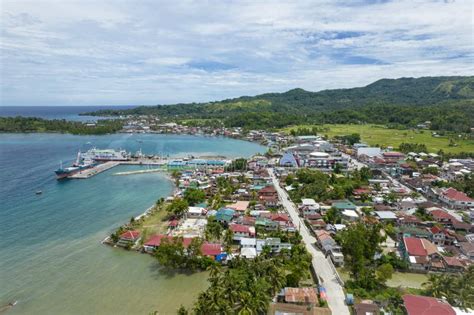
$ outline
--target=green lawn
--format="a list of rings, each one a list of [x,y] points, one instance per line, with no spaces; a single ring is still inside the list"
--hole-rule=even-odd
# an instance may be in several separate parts
[[[398,272],[394,272],[391,279],[388,280],[386,284],[390,287],[396,287],[400,286],[403,288],[409,288],[420,289],[422,288],[422,284],[428,280],[428,275],[424,274]],[[351,279],[349,273],[343,268],[337,268],[339,274],[344,281]]]
[[[385,126],[369,124],[363,125],[356,125],[335,124],[331,125],[315,126],[324,129],[320,134],[327,135],[331,138],[335,136],[356,133],[360,134],[362,141],[370,145],[389,146],[396,148],[403,142],[410,143],[416,143],[425,144],[430,152],[435,153],[441,149],[445,152],[457,153],[464,152],[474,152],[474,140],[455,139],[456,146],[449,147],[449,137],[433,137],[430,130],[408,130],[389,129]],[[302,125],[283,129],[288,132],[299,127],[313,127],[309,125]]]

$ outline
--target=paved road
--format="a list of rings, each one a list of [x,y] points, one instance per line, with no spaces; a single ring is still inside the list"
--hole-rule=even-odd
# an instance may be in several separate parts
[[[338,281],[329,261],[327,260],[322,252],[315,248],[313,244],[317,241],[310,233],[303,221],[299,216],[296,208],[293,202],[289,201],[288,193],[280,187],[279,182],[272,169],[268,170],[272,178],[273,183],[277,191],[282,204],[288,212],[294,224],[299,231],[302,237],[307,249],[312,255],[312,262],[321,284],[326,288],[328,304],[333,314],[340,315],[350,314],[348,307],[344,304],[344,293],[342,287]]]

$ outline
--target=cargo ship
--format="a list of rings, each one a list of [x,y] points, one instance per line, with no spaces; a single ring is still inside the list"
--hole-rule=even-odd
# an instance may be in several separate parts
[[[130,159],[130,154],[124,150],[102,149],[98,149],[94,148],[83,153],[79,151],[76,160],[71,167],[63,167],[61,162],[59,168],[55,172],[58,179],[63,179],[73,175],[83,170],[88,169],[97,165],[104,162],[113,161],[126,161]]]
[[[63,168],[62,162],[60,162],[60,166],[55,172],[57,179],[63,179],[68,177],[81,171],[92,167],[96,165],[97,163],[93,160],[88,157],[84,157],[81,152],[78,152],[76,159],[72,166]]]

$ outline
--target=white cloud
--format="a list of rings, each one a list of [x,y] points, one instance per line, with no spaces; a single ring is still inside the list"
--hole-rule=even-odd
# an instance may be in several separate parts
[[[152,104],[210,100],[275,91],[283,91],[296,87],[313,90],[364,85],[384,77],[443,75],[473,75],[473,52],[472,5],[470,1],[382,1],[378,4],[371,1],[241,1],[237,2],[209,1],[138,1],[2,0],[1,7],[0,103],[6,105]]]

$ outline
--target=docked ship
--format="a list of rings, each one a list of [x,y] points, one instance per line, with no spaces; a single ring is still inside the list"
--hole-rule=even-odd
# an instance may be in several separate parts
[[[55,172],[57,179],[63,179],[75,174],[81,171],[92,167],[96,165],[97,163],[93,160],[87,157],[84,157],[81,152],[78,152],[76,160],[71,167],[63,167],[62,162],[60,162],[60,166]]]
[[[95,166],[101,163],[111,161],[126,161],[130,159],[130,154],[124,150],[102,149],[93,148],[85,152],[78,152],[76,160],[71,167],[63,167],[61,162],[60,168],[55,171],[57,179],[63,179],[73,175],[81,171]]]
[[[88,159],[92,160],[96,162],[119,161],[126,161],[130,159],[130,155],[127,151],[123,150],[105,149],[101,149],[93,148],[82,154],[82,158]]]

